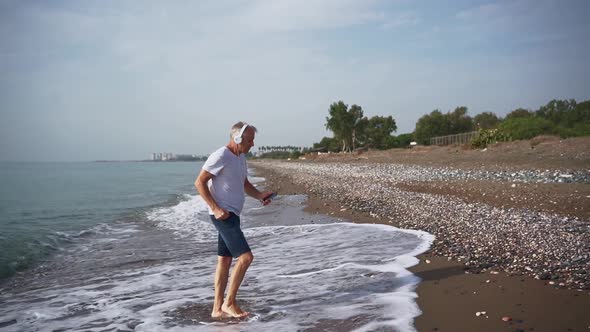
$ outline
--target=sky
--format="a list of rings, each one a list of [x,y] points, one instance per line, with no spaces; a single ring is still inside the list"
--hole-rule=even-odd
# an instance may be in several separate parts
[[[419,117],[434,110],[450,111],[459,106],[468,106],[470,116],[486,111],[502,116],[519,107],[535,110],[553,99],[590,100],[590,1],[528,0],[490,1],[332,0],[257,0],[121,1],[117,0],[55,1],[0,0],[0,161],[74,161],[147,159],[152,152],[207,155],[228,142],[230,126],[241,120],[257,126],[256,146],[290,145],[307,147],[332,134],[324,128],[330,104],[340,100],[362,106],[365,116],[392,116],[398,125],[397,134],[412,132]]]

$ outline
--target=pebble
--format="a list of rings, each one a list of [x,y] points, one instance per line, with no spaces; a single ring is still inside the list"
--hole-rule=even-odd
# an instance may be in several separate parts
[[[372,216],[376,219],[392,220],[401,228],[422,230],[436,235],[431,247],[431,254],[464,263],[468,271],[476,273],[493,269],[492,274],[502,271],[514,275],[528,275],[534,278],[555,281],[563,287],[578,289],[590,289],[590,237],[590,221],[576,218],[523,209],[494,207],[483,203],[466,202],[451,196],[405,191],[398,188],[395,184],[419,181],[443,181],[451,179],[504,181],[514,184],[521,182],[536,183],[590,183],[590,171],[523,170],[519,171],[479,171],[392,164],[328,162],[264,162],[251,164],[256,167],[267,168],[286,177],[295,184],[304,186],[309,193],[324,199],[339,202],[342,208]]]
[[[502,316],[502,321],[507,322],[511,321],[512,319],[512,318],[508,316],[504,316],[503,318]]]

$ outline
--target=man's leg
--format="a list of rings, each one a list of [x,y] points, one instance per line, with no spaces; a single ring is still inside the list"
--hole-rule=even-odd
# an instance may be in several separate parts
[[[218,260],[216,269],[214,285],[215,289],[215,294],[213,310],[211,316],[215,318],[225,317],[226,316],[222,310],[222,307],[225,290],[228,282],[229,271],[232,260],[232,257],[224,256],[218,256]]]
[[[253,260],[253,256],[250,250],[249,252],[244,253],[237,258],[237,262],[234,267],[232,273],[230,286],[228,292],[226,299],[222,306],[222,310],[233,317],[237,317],[238,318],[247,316],[250,313],[242,311],[239,307],[236,302],[236,298],[238,290],[242,282],[246,272]]]

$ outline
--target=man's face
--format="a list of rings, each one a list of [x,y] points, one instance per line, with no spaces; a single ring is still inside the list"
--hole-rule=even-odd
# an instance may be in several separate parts
[[[249,152],[250,150],[254,145],[255,133],[253,129],[247,128],[242,135],[242,142],[239,144],[241,148],[241,152],[245,154]]]

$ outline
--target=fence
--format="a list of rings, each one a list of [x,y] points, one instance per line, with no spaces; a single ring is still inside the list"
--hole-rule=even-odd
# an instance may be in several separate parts
[[[430,138],[430,145],[442,145],[467,144],[478,134],[477,130],[472,132],[451,135],[434,137]]]

